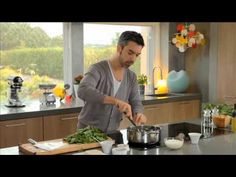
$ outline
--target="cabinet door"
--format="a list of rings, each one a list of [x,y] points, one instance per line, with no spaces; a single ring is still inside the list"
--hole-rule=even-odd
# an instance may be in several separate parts
[[[146,105],[144,108],[144,114],[146,115],[147,119],[147,124],[150,125],[154,125],[164,123],[168,123],[170,121],[171,115],[172,110],[171,103],[161,103],[163,104]]]
[[[190,101],[185,101],[173,102],[173,113],[171,122],[176,122],[189,119],[200,118],[200,100],[192,100]]]
[[[44,130],[44,140],[48,140],[62,138],[66,137],[68,135],[76,132],[78,119],[78,113],[75,113],[71,114],[56,115],[50,116],[45,116],[43,120]]]
[[[43,122],[41,117],[37,118],[32,118],[15,120],[3,121],[0,122],[0,145],[1,149],[3,147],[15,146],[19,144],[26,143],[29,138],[35,139],[37,141],[42,141],[43,139]]]
[[[144,107],[144,114],[147,118],[147,122],[146,125],[154,125],[164,123],[168,123],[171,117],[171,112],[172,107],[171,103],[162,103],[164,104],[160,104],[146,105]],[[120,125],[119,129],[124,129],[132,125],[132,124],[127,118],[123,117],[123,119]]]
[[[218,65],[217,90],[217,94],[218,102],[224,102],[228,104],[231,104],[236,103],[236,84],[235,80],[236,70],[236,58],[235,60],[236,52],[236,47],[235,43],[236,39],[236,24],[234,23],[220,23],[219,25],[218,52]]]

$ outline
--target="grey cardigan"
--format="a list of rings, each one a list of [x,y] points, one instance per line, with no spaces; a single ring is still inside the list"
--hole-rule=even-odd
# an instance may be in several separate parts
[[[81,99],[85,101],[85,104],[81,111],[79,115],[79,124],[94,126],[98,128],[107,133],[117,130],[119,126],[122,119],[122,114],[117,107],[113,105],[103,104],[103,100],[106,95],[110,96],[113,95],[113,78],[107,60],[103,60],[91,66],[88,71],[85,75],[80,84],[78,91],[78,95]],[[143,107],[138,90],[138,85],[136,75],[134,72],[128,69],[125,69],[124,77],[118,90],[115,97],[119,99],[127,102],[131,105],[133,113],[143,113]]]

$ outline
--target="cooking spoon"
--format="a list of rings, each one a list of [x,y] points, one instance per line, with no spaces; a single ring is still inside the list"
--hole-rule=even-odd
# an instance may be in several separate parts
[[[127,113],[125,112],[123,112],[126,118],[135,126],[137,126],[134,121],[129,117],[131,116],[127,116]]]
[[[123,111],[125,112],[123,112],[126,118],[135,126],[137,126],[131,118],[130,116],[127,116],[127,112]],[[119,105],[117,105],[117,108],[119,108]]]

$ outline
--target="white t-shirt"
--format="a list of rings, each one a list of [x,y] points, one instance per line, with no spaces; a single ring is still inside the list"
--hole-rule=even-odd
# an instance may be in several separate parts
[[[121,82],[122,81],[118,81],[114,76],[113,71],[112,69],[109,61],[107,61],[111,72],[112,73],[113,81],[114,95],[112,96],[115,96],[120,86]]]

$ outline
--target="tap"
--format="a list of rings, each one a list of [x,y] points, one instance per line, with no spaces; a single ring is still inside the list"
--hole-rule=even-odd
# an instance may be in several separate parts
[[[157,66],[153,68],[153,73],[152,78],[153,76],[153,94],[155,94],[155,90],[159,89],[156,87],[155,86],[155,82],[154,79],[155,81],[154,77],[155,69],[158,69],[159,67],[160,71],[160,75],[161,79],[163,79],[162,72],[162,70],[160,66]]]

